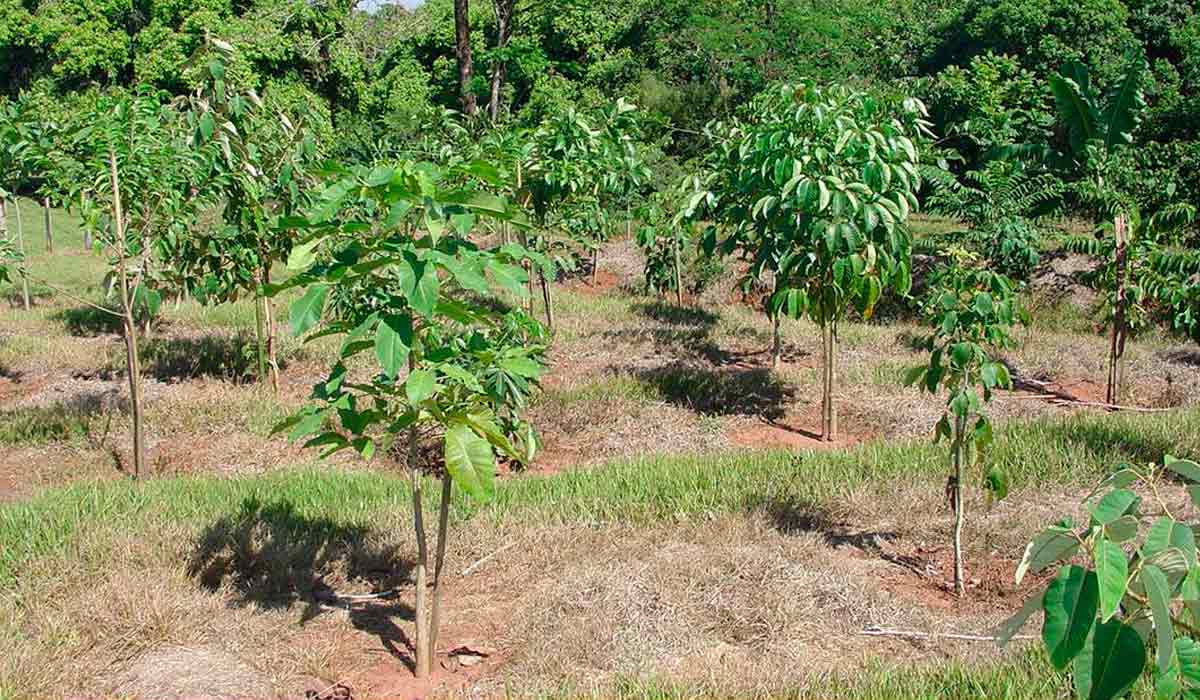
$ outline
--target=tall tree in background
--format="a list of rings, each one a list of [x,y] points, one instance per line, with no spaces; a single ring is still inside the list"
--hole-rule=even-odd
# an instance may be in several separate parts
[[[454,0],[455,28],[455,50],[459,72],[459,90],[464,113],[472,117],[476,112],[476,98],[470,86],[473,71],[470,41],[469,0]]]
[[[493,0],[497,26],[496,55],[492,68],[490,96],[488,108],[489,118],[495,123],[499,113],[500,92],[505,76],[506,67],[505,62],[505,50],[511,33],[514,10],[515,0]]]

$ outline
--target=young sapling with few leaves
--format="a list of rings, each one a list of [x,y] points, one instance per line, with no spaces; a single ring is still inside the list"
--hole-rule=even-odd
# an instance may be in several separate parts
[[[967,471],[974,463],[982,461],[993,436],[993,427],[984,410],[996,389],[1011,389],[1011,378],[1006,366],[994,358],[994,351],[1013,345],[1011,333],[1014,324],[1023,319],[1011,281],[1002,275],[983,268],[969,267],[973,256],[960,249],[951,252],[955,259],[938,277],[923,310],[934,330],[922,343],[930,355],[928,363],[912,368],[904,378],[907,385],[919,384],[922,389],[935,394],[944,390],[947,394],[946,408],[936,427],[935,441],[946,439],[950,442],[951,472],[946,489],[953,513],[954,589],[959,596],[965,593],[964,558],[962,542],[965,514],[963,494]],[[1005,474],[994,465],[984,474],[983,483],[990,496],[1001,500],[1007,495],[1008,483]]]

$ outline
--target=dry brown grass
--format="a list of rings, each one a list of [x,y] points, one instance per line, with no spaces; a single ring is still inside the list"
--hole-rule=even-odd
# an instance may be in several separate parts
[[[640,526],[470,521],[456,532],[449,552],[449,596],[440,648],[466,646],[490,654],[484,677],[442,689],[452,693],[530,696],[568,686],[601,694],[618,678],[655,678],[730,697],[794,688],[813,674],[862,667],[874,662],[917,664],[998,654],[989,646],[880,640],[857,634],[869,625],[933,631],[985,632],[1024,595],[1003,587],[1012,563],[993,551],[1011,552],[1037,526],[1030,514],[1057,513],[1059,499],[1038,494],[986,511],[972,502],[971,569],[989,579],[961,604],[945,592],[944,562],[950,517],[933,493],[900,489],[894,503],[835,501],[820,513],[781,504],[750,513]],[[289,696],[340,681],[356,689],[356,697],[387,697],[403,685],[410,589],[397,601],[342,608],[319,605],[312,595],[318,590],[359,591],[402,583],[413,550],[404,521],[388,516],[365,532],[307,524],[301,532],[280,529],[293,515],[251,509],[203,527],[161,523],[152,534],[118,526],[86,531],[64,558],[36,561],[24,571],[0,617],[0,642],[13,651],[0,658],[0,684],[23,698],[125,695],[144,698]],[[463,578],[466,566],[514,541],[519,543]]]

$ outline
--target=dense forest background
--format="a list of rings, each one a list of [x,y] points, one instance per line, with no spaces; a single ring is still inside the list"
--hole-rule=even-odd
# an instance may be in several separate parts
[[[1145,118],[1137,134],[1136,169],[1163,188],[1169,183],[1194,201],[1200,160],[1200,17],[1192,0],[844,0],[835,4],[802,0],[562,0],[555,2],[477,0],[468,7],[473,70],[469,88],[487,117],[495,73],[499,73],[495,120],[535,125],[544,115],[572,104],[587,108],[623,95],[644,109],[662,156],[655,169],[665,177],[704,147],[699,133],[709,121],[730,116],[772,81],[807,78],[917,94],[930,106],[936,133],[970,165],[998,143],[1055,141],[1054,98],[1046,79],[1073,58],[1086,64],[1100,89],[1117,82],[1132,53],[1146,57],[1150,67]],[[401,143],[421,129],[431,109],[461,108],[455,46],[455,0],[432,0],[413,10],[390,4],[363,11],[349,0],[0,0],[0,95],[44,97],[45,110],[65,109],[106,89],[145,85],[184,95],[201,76],[187,62],[207,34],[237,45],[241,59],[228,79],[314,106],[337,149],[349,153],[385,138]],[[497,16],[511,16],[505,38],[498,31]]]

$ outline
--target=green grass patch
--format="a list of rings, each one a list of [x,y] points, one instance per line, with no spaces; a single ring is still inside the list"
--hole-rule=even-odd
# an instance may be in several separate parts
[[[74,442],[86,439],[89,429],[90,419],[80,411],[60,405],[45,407],[33,407],[0,412],[0,445],[40,445],[58,442]]]
[[[670,456],[618,461],[604,467],[500,482],[494,502],[479,505],[456,496],[453,511],[455,519],[483,518],[540,522],[650,522],[775,507],[819,508],[856,492],[870,491],[884,497],[899,483],[925,483],[939,489],[945,477],[945,447],[916,442],[893,444],[871,443],[849,451],[796,453],[779,451],[733,452],[716,456]],[[81,527],[124,527],[151,532],[156,519],[205,525],[237,511],[243,502],[286,503],[302,516],[317,521],[368,527],[379,518],[408,512],[407,481],[395,476],[363,472],[346,472],[312,465],[295,470],[245,478],[190,477],[149,481],[81,484],[46,493],[25,503],[0,506],[0,589],[10,584],[28,558],[64,553]],[[990,458],[1010,473],[1014,490],[1052,484],[1090,484],[1123,461],[1158,461],[1165,452],[1192,457],[1200,455],[1200,410],[1150,416],[1080,415],[1007,426],[999,435]]]
[[[898,666],[877,660],[865,671],[851,675],[843,673],[813,674],[805,686],[774,691],[752,697],[776,700],[930,700],[936,698],[959,700],[1043,700],[1069,696],[1065,676],[1055,673],[1046,655],[1038,648],[1032,648],[1002,661],[983,661],[973,665],[955,659],[941,665],[923,664]],[[600,694],[569,689],[545,697],[602,698],[615,700],[724,700],[727,696],[651,680],[623,679]],[[1154,696],[1147,678],[1136,685],[1128,697],[1132,700],[1148,700]]]

